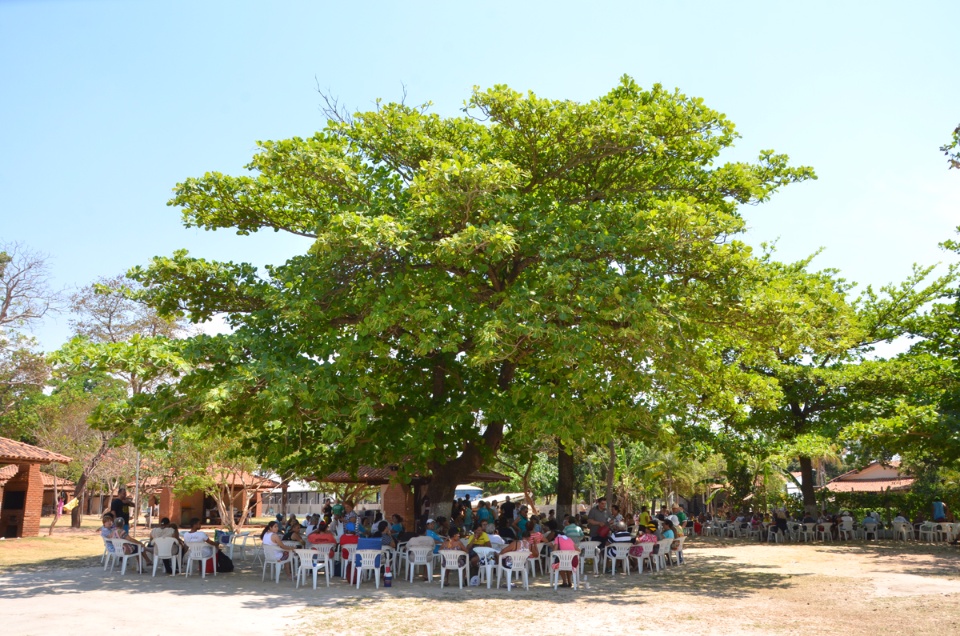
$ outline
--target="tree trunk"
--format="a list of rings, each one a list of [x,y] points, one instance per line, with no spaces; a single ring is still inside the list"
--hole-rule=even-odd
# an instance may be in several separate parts
[[[83,470],[75,486],[75,494],[80,500],[80,505],[74,508],[71,514],[71,526],[74,528],[80,528],[81,524],[83,504],[86,495],[85,491],[85,487],[89,474],[94,471],[105,456],[109,448],[112,435],[102,435],[100,446]]]
[[[494,457],[502,442],[505,425],[505,421],[492,421],[487,423],[480,441],[466,443],[462,452],[457,458],[441,463],[432,461],[429,466],[432,475],[427,490],[433,519],[439,516],[450,518],[457,485],[468,481],[471,474],[483,467],[485,459]],[[506,361],[501,364],[498,380],[498,388],[502,391],[507,391],[513,381],[516,365],[512,362]],[[444,384],[442,380],[442,367],[438,366],[435,372],[434,397],[443,396]]]
[[[564,515],[573,514],[575,476],[573,456],[565,450],[565,449],[558,437],[557,441],[558,449],[558,470],[557,493],[556,516],[558,520],[562,522]]]
[[[815,516],[817,513],[817,505],[812,458],[800,456],[799,458],[801,477],[801,491],[803,500],[804,512]]]
[[[608,503],[608,511],[614,503],[614,488],[616,465],[616,452],[615,443],[612,438],[608,443],[608,461],[606,478],[605,497]]]

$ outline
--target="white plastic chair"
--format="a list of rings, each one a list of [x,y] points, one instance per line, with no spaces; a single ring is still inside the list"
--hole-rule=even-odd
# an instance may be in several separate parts
[[[422,566],[426,568],[428,582],[432,582],[433,567],[434,559],[433,548],[426,546],[415,546],[407,549],[408,574],[409,582],[413,582],[417,568]]]
[[[318,571],[323,571],[325,578],[327,587],[330,587],[330,578],[332,566],[329,556],[329,549],[316,549],[309,548],[305,549],[298,549],[296,552],[299,562],[297,573],[296,587],[306,583],[306,577],[308,573],[312,573],[313,589],[315,590],[317,586],[317,577]]]
[[[162,537],[154,539],[153,564],[153,571],[152,576],[156,576],[158,564],[164,559],[169,559],[171,562],[172,575],[176,575],[178,571],[181,557],[179,544],[175,538],[171,537]]]
[[[582,557],[580,561],[580,567],[581,575],[583,574],[585,567],[585,563],[588,559],[592,560],[595,575],[599,573],[600,557],[600,543],[595,541],[583,541],[580,545],[580,550]]]
[[[289,553],[272,546],[263,545],[263,556],[262,581],[264,580],[268,567],[273,567],[273,577],[275,581],[279,585],[280,574],[283,567],[289,564],[291,571],[291,580],[293,580],[295,571],[294,564],[294,557]]]
[[[901,540],[905,542],[909,539],[913,539],[914,537],[913,526],[908,523],[900,522],[893,522],[893,527],[894,539]]]
[[[380,564],[382,557],[381,550],[369,549],[355,550],[354,555],[356,586],[358,590],[363,577],[364,572],[373,573],[375,578],[376,588],[379,589],[380,577]]]
[[[391,547],[385,546],[381,548],[382,562],[385,567],[389,567],[392,572],[397,572],[396,562],[397,564],[397,550]]]
[[[605,549],[605,555],[604,570],[606,570],[606,563],[610,564],[611,575],[615,575],[617,567],[617,563],[622,563],[624,574],[629,574],[630,567],[629,560],[629,549],[633,546],[628,543],[611,543]]]
[[[924,522],[920,527],[919,533],[920,541],[926,541],[933,542],[935,534],[934,528],[934,524],[929,522]]]
[[[496,550],[491,547],[476,547],[474,552],[480,560],[479,569],[481,581],[486,581],[487,588],[490,589],[493,577],[493,573],[496,566]]]
[[[816,540],[817,530],[817,523],[804,523],[798,533],[799,539],[803,541],[808,542]]]
[[[446,572],[457,572],[459,586],[462,590],[464,580],[468,567],[468,553],[458,550],[447,550],[439,550],[440,560],[440,587],[443,588],[445,583]],[[460,564],[461,559],[464,562]]]
[[[529,590],[529,580],[528,575],[527,562],[530,557],[530,552],[515,552],[510,552],[505,555],[501,554],[498,566],[497,581],[497,588],[499,589],[502,576],[506,573],[507,587],[509,592],[512,588],[512,583],[513,575],[516,574],[522,578],[523,584],[525,590]],[[511,562],[509,566],[504,565],[505,558],[509,558]]]
[[[113,559],[121,559],[121,575],[125,574],[126,565],[128,560],[132,558],[136,560],[138,568],[138,572],[142,574],[143,560],[142,549],[139,544],[123,539],[110,539],[114,547]],[[130,544],[136,546],[136,552],[129,554],[123,552],[123,544]]]
[[[833,525],[831,522],[825,522],[817,525],[817,538],[825,542],[830,541],[832,542],[832,534],[831,530]]]
[[[551,567],[551,574],[554,591],[558,588],[560,577],[560,572],[571,572],[571,579],[574,589],[579,589],[579,564],[574,566],[573,561],[580,558],[580,552],[576,550],[554,550],[551,555],[551,560],[555,562]]]
[[[189,577],[194,561],[199,562],[201,577],[205,579],[206,571],[206,561],[213,561],[212,569],[215,577],[217,573],[216,564],[216,549],[204,542],[185,542],[187,549],[187,563],[184,572],[185,577]]]
[[[676,539],[677,543],[675,549],[671,543],[671,549],[669,553],[670,557],[675,557],[677,565],[681,565],[685,563],[683,552],[683,547],[686,537],[685,535]]]
[[[108,569],[112,570],[116,563],[117,558],[114,546],[111,539],[103,538],[104,546],[104,552],[102,557],[102,561],[104,564],[104,572]]]
[[[838,528],[838,538],[842,540],[853,540],[855,536],[854,534],[853,519],[848,519],[843,521],[842,521]]]
[[[545,544],[541,543],[533,544],[538,556],[529,558],[528,563],[532,575],[536,576],[538,567],[540,568],[540,572],[542,575],[545,571],[545,566],[542,560],[543,556],[543,552],[542,551]]]
[[[639,574],[643,574],[643,563],[646,562],[651,573],[653,572],[655,567],[659,572],[659,562],[653,558],[653,546],[657,544],[651,542],[637,543],[635,547],[640,547],[642,550],[641,554],[637,555],[631,555],[631,558],[635,560]]]
[[[101,563],[104,563],[104,568],[106,571],[107,567],[106,564],[109,558],[112,553],[112,544],[109,539],[102,538],[104,544],[104,548],[103,552],[101,556]]]
[[[869,540],[871,534],[874,540],[878,540],[878,526],[875,522],[871,524],[864,524],[862,528],[862,538],[865,540]]]
[[[357,547],[357,544],[347,544],[345,545],[340,545],[337,551],[341,564],[341,578],[345,580],[348,579],[348,573],[352,571],[355,563],[355,555]]]
[[[661,539],[657,544],[656,552],[651,555],[657,560],[657,567],[658,571],[666,568],[670,561],[670,557],[669,555],[672,543],[674,539],[672,538]]]

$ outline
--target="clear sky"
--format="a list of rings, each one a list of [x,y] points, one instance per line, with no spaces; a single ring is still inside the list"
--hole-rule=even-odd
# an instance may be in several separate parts
[[[368,109],[376,98],[399,99],[405,85],[409,101],[432,101],[437,112],[454,116],[472,87],[501,83],[549,97],[586,100],[607,92],[626,73],[645,87],[657,82],[701,98],[735,122],[742,137],[729,159],[754,158],[760,149],[772,148],[816,169],[820,180],[788,187],[767,204],[743,210],[752,229],[744,238],[753,244],[777,239],[781,259],[793,260],[825,247],[818,265],[839,268],[848,279],[876,285],[904,278],[913,262],[932,263],[951,258],[936,247],[960,222],[960,171],[950,171],[939,149],[960,121],[960,69],[957,54],[960,1],[932,2],[582,2],[329,2],[0,0],[0,241],[19,241],[49,256],[56,285],[74,288],[183,247],[206,258],[274,262],[306,248],[305,240],[270,234],[247,237],[182,228],[178,211],[165,205],[176,182],[211,170],[239,174],[261,140],[310,135],[324,125],[318,86],[352,108]],[[70,335],[63,316],[35,330],[44,349],[55,349]]]

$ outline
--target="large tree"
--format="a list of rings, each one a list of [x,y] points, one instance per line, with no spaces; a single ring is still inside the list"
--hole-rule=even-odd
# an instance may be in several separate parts
[[[130,272],[146,288],[141,296],[166,315],[186,314],[197,323],[222,313],[233,330],[229,335],[193,337],[181,349],[191,373],[139,401],[146,425],[162,431],[176,425],[212,426],[211,414],[229,418],[245,448],[269,465],[311,473],[370,463],[431,472],[430,499],[443,507],[459,481],[491,460],[511,431],[531,429],[570,448],[589,440],[606,443],[616,432],[655,429],[669,390],[734,404],[733,393],[758,387],[724,356],[758,338],[773,337],[774,324],[755,312],[762,310],[750,248],[733,238],[745,229],[737,206],[765,201],[779,186],[813,177],[810,169],[789,167],[785,156],[765,150],[757,163],[719,163],[719,154],[737,139],[732,122],[695,99],[657,85],[645,91],[627,77],[607,95],[585,103],[546,99],[500,86],[473,92],[461,117],[443,117],[405,104],[378,104],[376,111],[331,118],[325,129],[311,137],[261,143],[245,177],[211,173],[179,183],[171,204],[182,208],[186,226],[250,233],[269,228],[305,238],[303,254],[259,271],[252,264],[209,262],[181,251]]]
[[[809,272],[810,259],[791,264],[769,263],[772,279],[783,289],[784,297],[803,304],[797,327],[805,343],[800,349],[788,350],[775,347],[771,356],[755,370],[776,380],[783,398],[772,408],[762,406],[752,409],[748,417],[733,426],[750,436],[746,445],[779,446],[778,452],[795,456],[799,462],[804,509],[813,512],[817,507],[814,465],[818,457],[834,452],[838,439],[864,449],[869,446],[858,441],[866,423],[880,421],[903,427],[914,411],[903,407],[904,400],[917,384],[919,369],[901,358],[885,359],[876,355],[875,346],[915,334],[917,321],[931,305],[949,295],[957,276],[953,267],[942,276],[931,280],[932,267],[917,267],[903,283],[884,286],[878,291],[869,286],[853,298],[854,285],[838,277],[836,271]]]
[[[49,374],[49,370],[33,339],[23,331],[40,322],[49,312],[58,310],[61,294],[51,286],[47,257],[32,250],[20,243],[0,243],[0,432],[6,435],[34,440],[22,424],[29,416],[17,411],[31,397],[35,397],[41,392]]]
[[[104,460],[109,460],[109,450],[130,441],[144,442],[139,427],[118,427],[112,413],[122,409],[126,400],[152,391],[180,367],[181,362],[171,343],[179,328],[176,321],[160,318],[153,310],[130,298],[136,287],[134,282],[120,277],[102,279],[74,293],[71,298],[72,317],[70,323],[77,335],[50,357],[57,379],[62,383],[69,383],[71,378],[99,377],[107,378],[120,387],[112,395],[100,394],[90,407],[91,421],[98,427],[92,431],[98,447],[88,458],[76,480],[77,497],[82,497],[87,483]],[[79,527],[81,506],[73,510],[72,526]]]

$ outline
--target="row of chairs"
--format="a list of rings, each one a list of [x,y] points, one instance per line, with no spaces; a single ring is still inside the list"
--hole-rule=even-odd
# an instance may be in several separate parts
[[[153,576],[156,576],[157,568],[162,560],[169,560],[174,574],[183,569],[184,576],[189,576],[194,562],[199,563],[201,575],[205,579],[207,561],[212,562],[212,570],[216,576],[216,555],[209,550],[210,546],[203,542],[186,542],[187,549],[186,556],[186,567],[181,566],[182,556],[179,543],[173,538],[164,537],[154,539],[153,560]],[[144,557],[140,544],[124,539],[114,538],[104,539],[105,547],[102,559],[104,570],[113,570],[119,560],[121,567],[121,575],[125,574],[128,560],[134,559],[139,573],[143,573]],[[135,551],[125,552],[125,545],[135,546]]]

